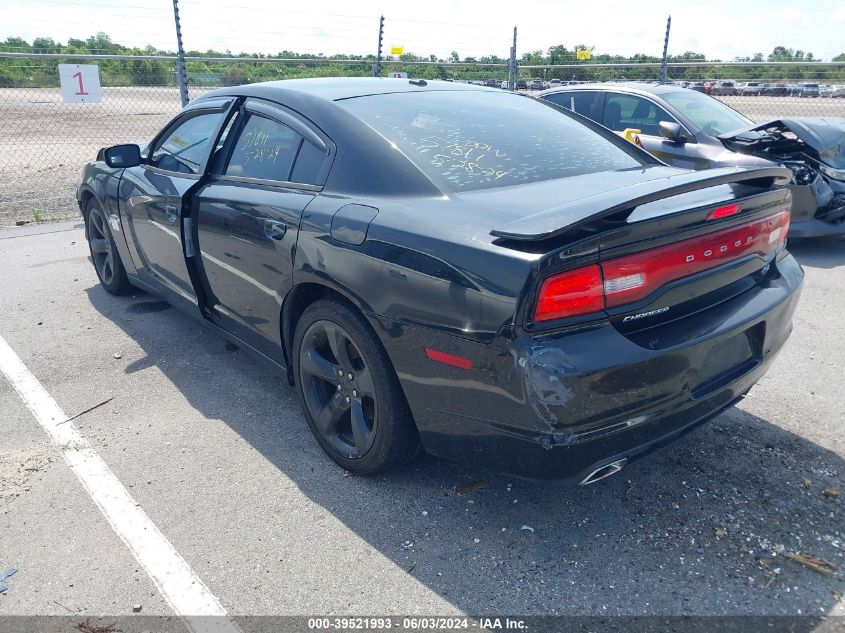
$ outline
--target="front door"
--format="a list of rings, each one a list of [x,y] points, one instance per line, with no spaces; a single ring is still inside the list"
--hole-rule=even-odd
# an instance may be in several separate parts
[[[659,127],[660,121],[679,122],[663,108],[652,101],[643,97],[626,93],[606,92],[602,121],[603,125],[616,132],[622,132],[627,129],[639,129],[638,137],[643,148],[654,156],[672,166],[687,169],[700,169],[708,166],[703,164],[696,143],[692,141],[685,143],[678,143],[662,136]]]
[[[121,180],[121,198],[125,201],[124,216],[133,235],[135,248],[132,255],[141,276],[154,285],[162,286],[193,303],[197,302],[186,261],[185,238],[190,239],[190,226],[182,221],[190,215],[183,211],[186,196],[198,183],[225,114],[225,109],[217,108],[212,111],[201,109],[186,113],[174,121],[150,148],[145,162],[138,166],[126,169]]]

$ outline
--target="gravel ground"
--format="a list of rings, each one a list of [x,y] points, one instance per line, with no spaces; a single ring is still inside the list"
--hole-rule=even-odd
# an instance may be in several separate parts
[[[372,479],[348,477],[323,455],[307,430],[293,391],[263,366],[154,297],[141,292],[117,299],[98,287],[79,223],[13,229],[0,235],[0,333],[69,415],[114,399],[73,421],[151,518],[231,614],[479,614],[822,615],[838,609],[845,586],[845,525],[841,492],[845,487],[845,393],[841,388],[845,347],[840,318],[845,311],[845,242],[828,241],[790,245],[808,274],[792,337],[770,371],[742,403],[663,453],[635,464],[616,477],[585,489],[540,485],[424,457],[405,469]],[[169,614],[167,605],[103,519],[7,382],[0,378],[0,534],[0,565],[20,568],[0,598],[0,614],[126,614],[139,603],[147,614]],[[837,568],[831,577],[815,572],[788,557],[799,552],[824,558]],[[460,495],[455,487],[481,481],[477,490]]]
[[[4,133],[0,138],[0,229],[22,222],[39,222],[65,220],[74,217],[76,210],[74,193],[83,165],[94,158],[99,148],[123,142],[142,142],[150,139],[178,112],[180,104],[178,90],[174,87],[118,87],[103,89],[103,101],[99,104],[64,104],[57,89],[22,89],[0,88],[0,118],[4,123]],[[725,102],[757,121],[788,115],[813,116],[845,116],[845,99],[804,99],[796,97],[722,97]],[[193,90],[190,96],[196,98],[203,91]]]

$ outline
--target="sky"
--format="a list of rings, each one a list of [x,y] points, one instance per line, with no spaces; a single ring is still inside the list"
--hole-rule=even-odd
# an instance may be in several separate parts
[[[661,55],[667,15],[673,16],[669,54],[696,51],[712,59],[730,60],[759,52],[767,55],[777,45],[809,51],[825,61],[845,51],[845,1],[821,0],[803,4],[792,0],[708,0],[704,2],[605,0],[598,2],[467,0],[428,0],[413,2],[374,0],[322,0],[318,3],[292,3],[279,0],[179,0],[185,50],[277,53],[282,50],[329,55],[337,53],[366,54],[376,52],[379,15],[385,15],[385,47],[401,46],[409,53],[446,57],[454,50],[462,56],[508,55],[514,26],[518,26],[518,54],[559,44],[595,46],[595,53]],[[71,37],[83,39],[102,30],[114,41],[131,47],[151,44],[159,49],[175,50],[172,0],[0,0],[0,39],[16,35],[29,41],[42,35],[64,43]]]

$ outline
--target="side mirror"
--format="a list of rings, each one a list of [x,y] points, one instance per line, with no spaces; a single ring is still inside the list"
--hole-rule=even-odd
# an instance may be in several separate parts
[[[104,161],[109,167],[116,168],[124,168],[138,166],[141,162],[141,155],[140,146],[133,144],[125,144],[110,147],[104,150]]]
[[[684,143],[689,140],[684,133],[682,127],[677,122],[661,121],[658,124],[661,135],[671,141],[679,143]]]

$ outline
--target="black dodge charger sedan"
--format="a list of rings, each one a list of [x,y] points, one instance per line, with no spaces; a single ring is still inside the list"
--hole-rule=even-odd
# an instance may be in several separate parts
[[[804,273],[785,247],[790,208],[789,171],[778,167],[694,172],[670,167],[598,125],[537,100],[481,86],[391,79],[318,79],[275,82],[214,90],[185,107],[147,146],[123,145],[101,150],[98,160],[86,166],[78,192],[93,262],[104,289],[119,295],[132,285],[153,291],[280,369],[298,391],[308,424],[325,453],[348,471],[367,475],[412,458],[421,448],[439,456],[532,478],[592,483],[687,432],[738,401],[764,373],[788,336]]]

